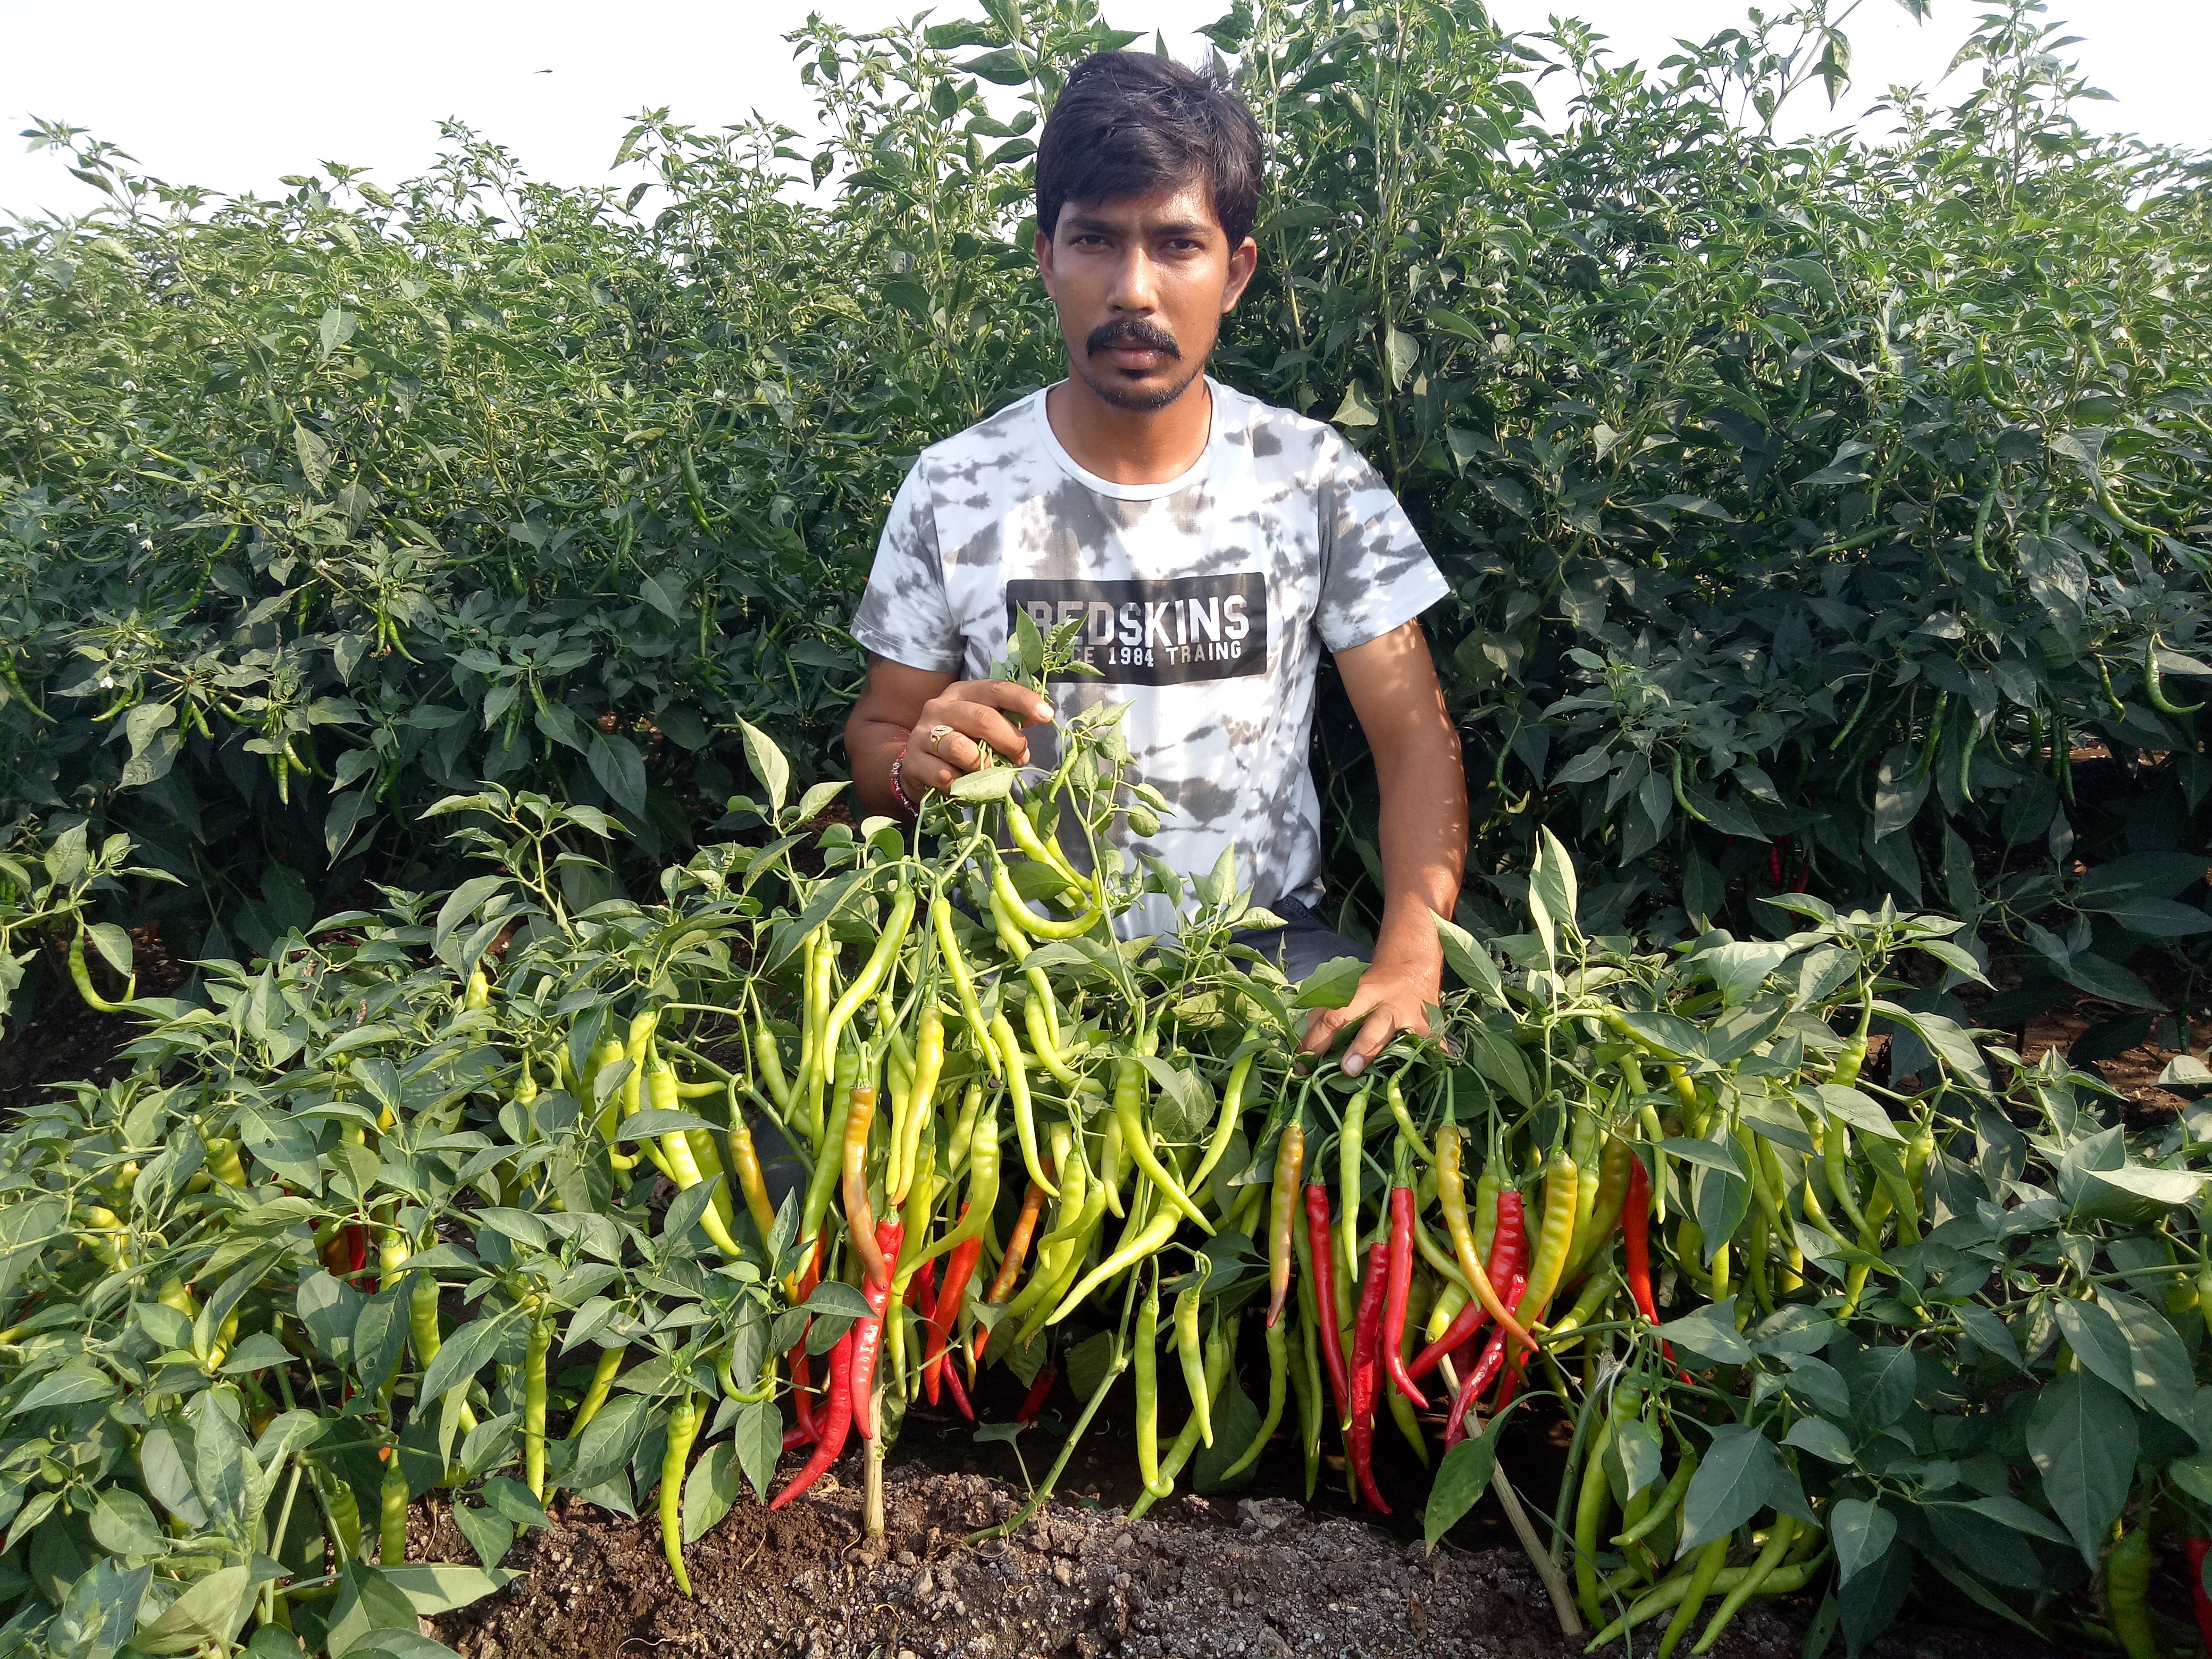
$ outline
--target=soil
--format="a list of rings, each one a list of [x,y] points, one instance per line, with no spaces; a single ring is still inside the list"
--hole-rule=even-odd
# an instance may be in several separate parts
[[[967,1534],[1007,1520],[1022,1504],[1021,1488],[980,1474],[946,1473],[906,1462],[887,1474],[885,1536],[864,1540],[857,1485],[824,1485],[777,1515],[744,1500],[686,1553],[695,1598],[678,1595],[660,1553],[656,1527],[573,1502],[556,1506],[553,1526],[518,1545],[507,1561],[526,1576],[484,1601],[432,1622],[436,1636],[470,1659],[583,1659],[638,1650],[717,1656],[800,1656],[811,1659],[1091,1659],[1095,1656],[1227,1659],[1314,1653],[1345,1659],[1419,1655],[1440,1659],[1567,1659],[1583,1642],[1563,1638],[1534,1571],[1516,1547],[1425,1548],[1346,1516],[1316,1513],[1288,1498],[1176,1498],[1134,1523],[1121,1507],[1054,1503],[1008,1538],[969,1545]],[[2024,1659],[2044,1651],[2010,1635],[1899,1626],[1872,1650],[1881,1659]],[[1747,1607],[1711,1652],[1728,1659],[1798,1654],[1811,1602]],[[427,1555],[468,1559],[449,1518],[417,1516],[418,1550]]]
[[[695,1598],[678,1594],[662,1554],[655,1515],[633,1521],[567,1497],[555,1504],[553,1527],[520,1540],[502,1565],[526,1575],[501,1593],[436,1621],[435,1635],[470,1659],[579,1659],[631,1650],[806,1659],[1228,1659],[1323,1652],[1333,1658],[1569,1659],[1588,1638],[1565,1639],[1540,1582],[1493,1499],[1485,1498],[1431,1555],[1422,1542],[1416,1504],[1428,1484],[1404,1443],[1386,1432],[1376,1443],[1377,1482],[1398,1510],[1387,1522],[1356,1515],[1342,1493],[1342,1459],[1330,1455],[1315,1503],[1303,1503],[1303,1462],[1287,1435],[1268,1446],[1243,1494],[1208,1498],[1182,1492],[1133,1523],[1127,1510],[1138,1495],[1128,1386],[1118,1384],[1071,1457],[1053,1504],[1006,1539],[968,1541],[1013,1517],[1059,1444],[1045,1432],[1025,1432],[1018,1446],[975,1440],[967,1425],[916,1403],[888,1462],[885,1536],[862,1537],[860,1456],[850,1453],[811,1491],[773,1516],[749,1493],[685,1554]],[[1872,1651],[1881,1659],[2048,1659],[2014,1632],[1899,1626]],[[1501,1435],[1501,1464],[1524,1494],[1555,1492],[1571,1429],[1565,1422],[1523,1413]],[[1815,1601],[1802,1598],[1747,1607],[1712,1652],[1727,1659],[1797,1656]],[[416,1559],[472,1559],[444,1508],[418,1504],[410,1547]],[[1024,1395],[1015,1379],[996,1366],[983,1373],[975,1402],[983,1420],[1005,1423]],[[1062,1382],[1049,1398],[1040,1431],[1076,1404]],[[784,1459],[780,1482],[804,1462],[797,1452]],[[1648,1631],[1634,1651],[1648,1655],[1657,1632]]]
[[[29,1020],[20,1028],[9,1027],[0,1041],[0,1113],[12,1112],[41,1099],[56,1085],[82,1080],[104,1085],[126,1073],[130,1066],[118,1059],[118,1050],[142,1033],[142,1023],[128,1014],[100,1014],[84,1003],[67,978],[64,940],[45,941],[44,997]],[[163,943],[156,926],[131,929],[139,996],[168,995],[181,983],[185,975]],[[124,982],[90,952],[94,987],[112,1000],[124,995]]]

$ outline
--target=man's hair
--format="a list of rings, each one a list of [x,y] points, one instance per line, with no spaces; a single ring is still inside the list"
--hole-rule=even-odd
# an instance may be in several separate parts
[[[1262,139],[1253,113],[1215,72],[1197,72],[1163,55],[1111,51],[1094,54],[1074,67],[1042,131],[1036,168],[1038,226],[1050,238],[1064,204],[1152,194],[1202,181],[1232,251],[1249,235],[1256,214],[1262,163]]]

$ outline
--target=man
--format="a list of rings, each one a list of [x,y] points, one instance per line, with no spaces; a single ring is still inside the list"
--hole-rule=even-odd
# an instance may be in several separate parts
[[[1202,373],[1221,326],[1252,278],[1262,147],[1255,121],[1228,89],[1164,58],[1110,52],[1076,67],[1038,145],[1036,259],[1066,340],[1070,376],[923,453],[896,499],[852,633],[870,653],[870,682],[846,729],[859,799],[870,811],[911,815],[924,793],[976,767],[986,747],[1017,764],[1031,759],[1025,730],[1109,696],[1130,704],[1123,726],[1139,772],[1179,809],[1142,847],[1182,872],[1203,872],[1233,845],[1240,882],[1291,925],[1269,945],[1293,977],[1356,948],[1321,925],[1319,807],[1308,763],[1318,651],[1329,648],[1377,763],[1385,908],[1374,951],[1351,1004],[1311,1021],[1303,1046],[1317,1053],[1356,1026],[1343,1068],[1357,1074],[1399,1030],[1422,1032],[1440,991],[1441,955],[1431,915],[1451,913],[1465,858],[1468,806],[1459,748],[1417,616],[1448,590],[1403,513],[1374,471],[1331,428],[1231,392]],[[986,677],[1006,647],[1016,605],[1045,628],[1081,616],[1085,657],[1103,676],[1053,685],[1047,696]],[[1174,926],[1173,910],[1156,895],[1138,921],[1145,933]]]

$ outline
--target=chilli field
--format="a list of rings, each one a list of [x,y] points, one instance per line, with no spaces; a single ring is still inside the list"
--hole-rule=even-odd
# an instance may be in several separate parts
[[[1067,721],[1052,769],[988,767],[907,826],[849,809],[840,728],[864,671],[846,628],[891,495],[915,453],[1061,372],[1030,251],[1033,142],[1068,64],[1131,38],[1083,0],[991,1],[871,36],[816,20],[790,42],[829,137],[645,118],[611,142],[652,179],[631,191],[550,188],[459,125],[429,175],[392,184],[327,162],[271,200],[189,188],[64,125],[33,134],[110,205],[0,231],[0,1659],[694,1651],[843,1655],[2086,1653],[2212,1655],[2212,1085],[2199,987],[2212,973],[2212,160],[2087,133],[2060,27],[2027,0],[1929,20],[1961,40],[1953,103],[1900,93],[1865,131],[1784,143],[1775,117],[1843,90],[1848,20],[1814,0],[1634,70],[1576,25],[1507,38],[1474,0],[1243,0],[1209,31],[1267,135],[1261,270],[1215,361],[1225,380],[1338,425],[1399,492],[1453,590],[1425,621],[1466,750],[1475,833],[1437,1030],[1353,1077],[1293,1054],[1306,1012],[1349,998],[1357,963],[1285,983],[1239,931],[1273,925],[1231,866],[1182,872],[1119,851],[1159,811],[1107,705]],[[1314,750],[1329,833],[1329,920],[1359,937],[1380,913],[1374,785],[1354,721],[1326,683]],[[1066,672],[1066,641],[1023,628],[1003,671],[1040,687]],[[1181,932],[1134,940],[1115,921],[1148,893],[1176,896]]]

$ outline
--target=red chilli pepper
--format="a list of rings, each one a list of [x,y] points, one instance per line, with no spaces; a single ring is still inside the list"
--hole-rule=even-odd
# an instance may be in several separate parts
[[[932,1407],[939,1404],[945,1353],[954,1322],[964,1301],[967,1288],[980,1259],[982,1243],[979,1237],[956,1246],[947,1258],[945,1275],[928,1316],[929,1330],[923,1376],[925,1395]],[[960,1218],[964,1219],[968,1207],[963,1204]]]
[[[1770,844],[1769,855],[1770,875],[1773,885],[1778,892],[1784,886],[1783,848],[1789,839],[1785,835]]]
[[[795,1443],[787,1432],[786,1450],[807,1440],[819,1440],[819,1430],[814,1420],[809,1371],[809,1358],[805,1342],[811,1324],[811,1318],[802,1328],[799,1341],[789,1352],[794,1412],[800,1440]],[[803,1306],[817,1285],[822,1251],[818,1242],[791,1292],[792,1306]]]
[[[2184,1540],[2194,1613],[2200,1637],[2208,1652],[2212,1652],[2212,1596],[2209,1596],[2204,1587],[2204,1567],[2208,1554],[2212,1554],[2212,1540],[2199,1537],[2191,1537]]]
[[[1648,1239],[1650,1218],[1650,1178],[1640,1157],[1631,1160],[1629,1184],[1620,1223],[1628,1287],[1641,1316],[1654,1324],[1659,1323],[1651,1285]],[[1670,1342],[1662,1339],[1662,1355],[1669,1363],[1674,1359]],[[1686,1383],[1691,1379],[1686,1370],[1680,1372]]]
[[[852,1415],[863,1439],[873,1439],[875,1430],[872,1390],[877,1362],[881,1352],[884,1314],[889,1297],[890,1285],[903,1242],[903,1223],[891,1219],[876,1224],[874,1241],[884,1261],[884,1278],[880,1280],[871,1278],[863,1287],[863,1295],[871,1310],[869,1316],[856,1322],[849,1384]]]
[[[1407,1370],[1403,1357],[1403,1340],[1411,1285],[1414,1211],[1413,1189],[1397,1185],[1389,1191],[1390,1237],[1387,1254],[1387,1279],[1380,1352],[1390,1382],[1418,1408],[1425,1409],[1429,1402]]]
[[[934,1300],[933,1292],[937,1271],[936,1260],[932,1258],[910,1279],[903,1304],[910,1309],[923,1309],[926,1318],[927,1309],[933,1309]]]
[[[947,1364],[941,1367],[942,1375],[955,1406],[965,1419],[972,1423],[976,1420],[975,1413],[961,1379],[958,1365]]]
[[[1498,1393],[1493,1401],[1492,1409],[1493,1417],[1505,1409],[1516,1393],[1520,1380],[1519,1359],[1516,1355],[1516,1364],[1508,1370],[1499,1384]]]
[[[1352,1378],[1352,1419],[1347,1435],[1351,1462],[1364,1506],[1386,1516],[1392,1512],[1376,1487],[1371,1465],[1375,1413],[1382,1377],[1378,1352],[1389,1268],[1389,1245],[1378,1241],[1370,1247],[1355,1322]]]
[[[1447,1419],[1444,1443],[1447,1450],[1465,1436],[1464,1419],[1478,1396],[1497,1376],[1505,1358],[1508,1334],[1502,1330],[1493,1333],[1478,1363],[1462,1381]],[[1511,1275],[1509,1292],[1503,1297],[1510,1306],[1525,1287],[1525,1275],[1517,1271]]]
[[[1650,1215],[1650,1181],[1641,1157],[1631,1158],[1628,1187],[1621,1221],[1628,1287],[1638,1310],[1644,1318],[1656,1324],[1657,1317],[1651,1286],[1648,1239]]]
[[[1305,1201],[1319,1334],[1340,1423],[1349,1423],[1352,1388],[1337,1320],[1333,1240],[1328,1192],[1325,1186],[1316,1182],[1306,1188]]]
[[[1025,1425],[1035,1419],[1044,1406],[1059,1378],[1059,1373],[1056,1366],[1046,1365],[1037,1372],[1026,1397],[1015,1419],[1017,1424]]]
[[[790,1353],[793,1399],[796,1425],[786,1436],[786,1449],[819,1439],[819,1428],[816,1420],[810,1372],[810,1361],[803,1342]]]
[[[1525,1266],[1525,1209],[1519,1192],[1509,1188],[1499,1193],[1497,1225],[1485,1272],[1493,1285],[1503,1285],[1520,1273]],[[1488,1312],[1479,1301],[1470,1301],[1440,1338],[1427,1346],[1410,1364],[1411,1374],[1417,1381],[1433,1372],[1447,1352],[1454,1354],[1455,1371],[1464,1374],[1466,1367],[1460,1363],[1456,1353],[1488,1321]]]
[[[828,1402],[822,1424],[822,1433],[808,1462],[769,1505],[771,1511],[783,1508],[815,1483],[842,1455],[853,1419],[851,1376],[854,1332],[848,1328],[829,1353],[830,1381]]]

